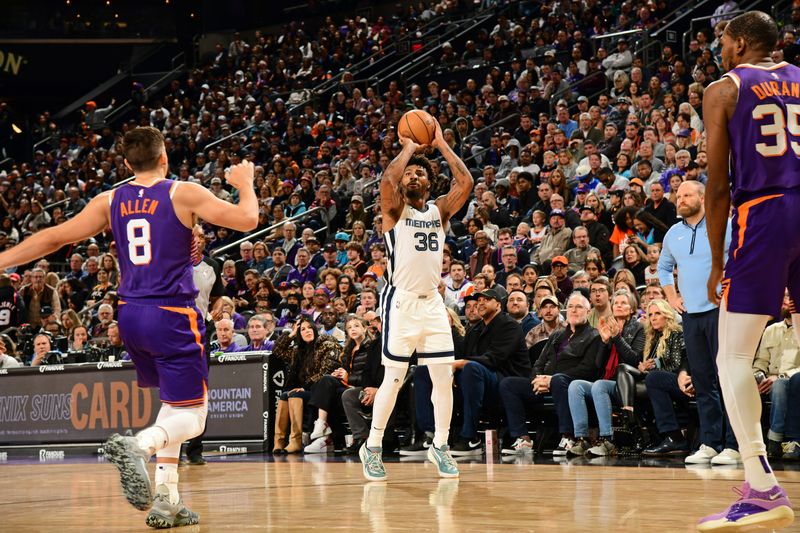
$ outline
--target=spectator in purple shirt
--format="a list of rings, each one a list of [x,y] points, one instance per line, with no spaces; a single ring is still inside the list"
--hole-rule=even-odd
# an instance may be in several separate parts
[[[259,351],[263,350],[272,351],[275,342],[266,340],[268,333],[268,320],[270,319],[263,315],[255,315],[250,318],[247,327],[248,335],[250,339],[250,344],[242,351]]]
[[[306,281],[316,282],[317,270],[309,264],[311,255],[307,248],[302,248],[297,251],[296,258],[296,267],[291,270],[287,277],[287,281],[297,281],[304,284]]]
[[[215,327],[217,338],[214,346],[212,346],[212,350],[216,352],[231,353],[241,351],[241,348],[233,341],[234,327],[233,320],[226,318],[222,318],[215,323]]]

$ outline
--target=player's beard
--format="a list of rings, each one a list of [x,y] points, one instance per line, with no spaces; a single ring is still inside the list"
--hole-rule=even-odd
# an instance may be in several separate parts
[[[414,188],[405,187],[401,185],[400,190],[404,197],[409,200],[414,201],[420,200],[424,199],[428,191],[424,189],[422,185],[417,182],[418,186]]]
[[[415,189],[404,189],[404,192],[407,199],[412,200],[421,200],[424,196],[424,192],[420,187]]]

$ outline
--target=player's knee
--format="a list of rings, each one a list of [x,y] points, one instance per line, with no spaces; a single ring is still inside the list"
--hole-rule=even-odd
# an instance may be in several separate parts
[[[473,377],[477,376],[481,374],[481,367],[480,363],[473,361],[469,361],[463,366],[462,371],[465,377]]]
[[[403,383],[403,380],[399,378],[393,378],[389,380],[384,380],[382,387],[386,387],[395,394],[399,393]]]
[[[201,407],[191,408],[189,409],[192,421],[189,431],[192,433],[192,438],[204,433],[208,409],[207,405]]]

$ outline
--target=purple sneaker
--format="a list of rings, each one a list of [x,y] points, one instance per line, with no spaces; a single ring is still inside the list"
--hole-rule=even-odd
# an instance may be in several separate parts
[[[748,531],[752,529],[780,529],[791,525],[794,520],[794,514],[789,500],[784,490],[778,484],[767,491],[758,491],[750,488],[749,483],[744,482],[742,489],[734,488],[734,491],[740,495],[740,499],[723,512],[703,518],[698,524],[697,530],[707,532],[735,532]]]

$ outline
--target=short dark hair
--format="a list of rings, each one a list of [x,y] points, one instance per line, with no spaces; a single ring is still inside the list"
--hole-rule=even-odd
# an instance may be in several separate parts
[[[451,271],[454,266],[458,266],[462,267],[462,269],[466,270],[466,266],[464,262],[459,260],[453,260],[450,265],[450,269]]]
[[[530,182],[531,184],[534,182],[534,178],[532,174],[530,172],[524,171],[520,172],[517,176],[517,180],[519,181],[521,179]]]
[[[432,166],[429,160],[425,156],[419,155],[413,155],[409,160],[406,166],[415,165],[423,167],[426,170],[428,179],[429,181],[433,179],[434,175]]]
[[[158,129],[148,126],[134,128],[126,133],[123,140],[123,151],[125,159],[132,168],[134,172],[143,172],[152,170],[157,168],[162,151],[164,148],[164,138],[162,134]]]
[[[726,27],[725,31],[731,38],[736,39],[741,38],[751,47],[757,50],[765,52],[772,52],[776,45],[779,38],[779,34],[777,26],[775,22],[770,16],[763,12],[759,11],[750,11],[732,19]]]

